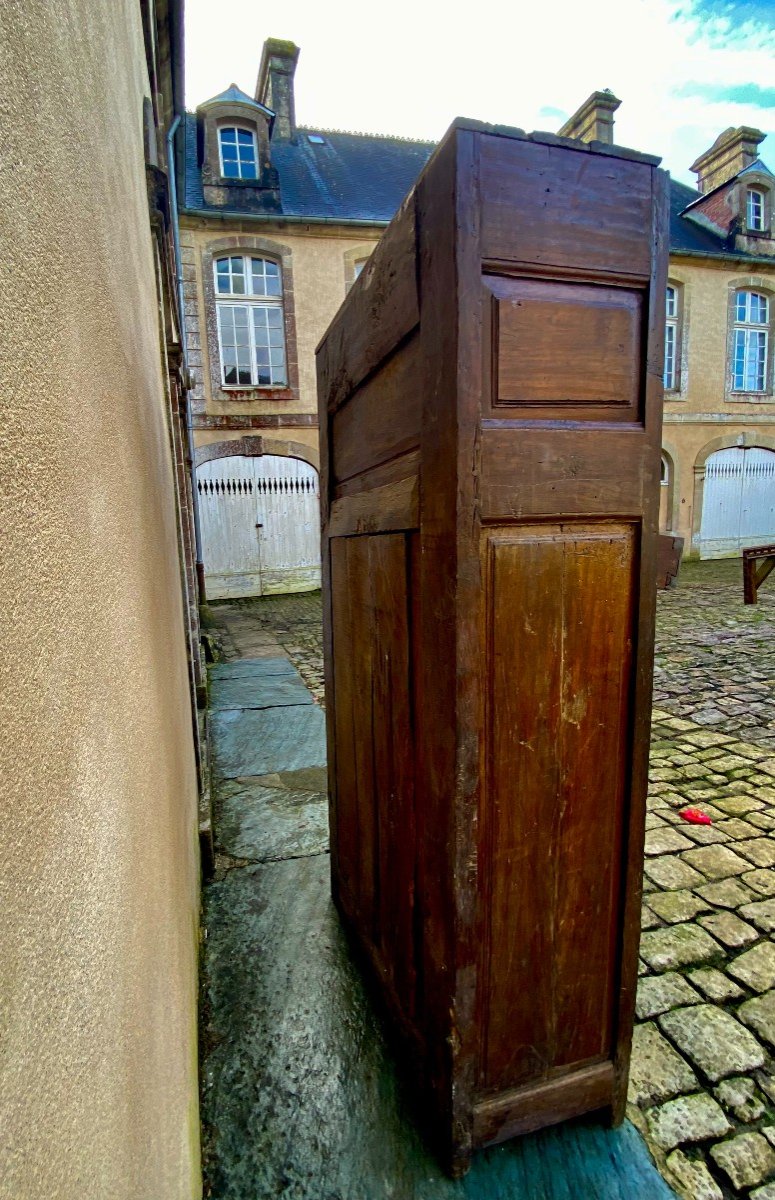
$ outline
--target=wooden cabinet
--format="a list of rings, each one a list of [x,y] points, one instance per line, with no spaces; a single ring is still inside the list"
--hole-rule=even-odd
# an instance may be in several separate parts
[[[458,121],[440,145],[332,323],[318,350],[327,708],[334,897],[387,1009],[443,1155],[453,1172],[464,1170],[472,1149],[587,1111],[603,1110],[617,1122],[624,1111],[637,967],[654,621],[666,258],[666,176],[653,157]]]

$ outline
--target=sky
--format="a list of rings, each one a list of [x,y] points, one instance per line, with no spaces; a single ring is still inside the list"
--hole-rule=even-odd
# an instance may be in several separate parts
[[[694,185],[690,164],[729,126],[752,125],[769,134],[759,153],[775,172],[775,0],[532,0],[506,4],[490,0],[449,0],[443,5],[414,0],[393,0],[376,10],[359,0],[283,0],[275,6],[251,0],[186,0],[186,96],[189,109],[234,83],[253,96],[263,41],[269,36],[294,41],[301,49],[296,75],[296,114],[299,125],[438,140],[456,115],[533,130],[556,130],[593,90],[611,89],[622,102],[616,115],[615,142],[660,156],[676,179]]]

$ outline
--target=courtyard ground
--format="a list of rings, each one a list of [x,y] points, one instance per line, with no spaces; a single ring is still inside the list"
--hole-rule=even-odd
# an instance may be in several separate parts
[[[463,1196],[619,1198],[668,1196],[641,1157],[631,1126],[612,1133],[582,1122],[476,1157],[474,1170],[461,1185],[445,1182],[412,1133],[413,1126],[328,902],[322,713],[322,667],[319,596],[313,594],[213,605],[224,655],[214,679],[216,881],[206,890],[205,1039],[204,1103],[211,1194],[219,1199],[282,1196],[376,1200]],[[775,1200],[775,1178],[775,870],[775,588],[764,587],[757,608],[743,608],[740,563],[685,564],[678,588],[659,595],[640,977],[632,1066],[630,1117],[642,1132],[670,1188],[692,1200]],[[678,814],[690,804],[712,818],[709,826],[687,824]],[[257,743],[271,748],[252,761]],[[332,1154],[338,1165],[321,1168]]]

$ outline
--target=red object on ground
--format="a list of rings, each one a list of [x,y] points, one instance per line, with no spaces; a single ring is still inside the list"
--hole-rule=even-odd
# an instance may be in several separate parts
[[[699,809],[695,808],[687,808],[679,812],[679,816],[684,820],[692,824],[711,825],[712,823],[711,819]]]

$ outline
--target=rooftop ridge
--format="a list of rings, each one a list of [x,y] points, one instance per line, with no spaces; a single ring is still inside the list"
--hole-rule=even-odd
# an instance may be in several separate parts
[[[375,139],[397,141],[412,144],[428,146],[438,146],[438,139],[430,139],[414,138],[402,135],[336,128],[331,128],[322,126],[300,125],[296,127],[299,133],[340,134]]]

